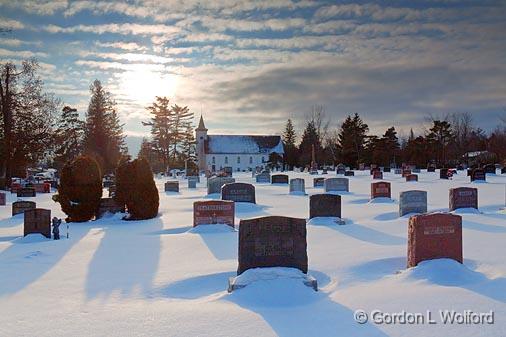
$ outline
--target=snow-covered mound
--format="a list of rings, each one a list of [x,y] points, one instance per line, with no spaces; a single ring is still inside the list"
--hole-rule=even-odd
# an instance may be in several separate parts
[[[312,218],[307,221],[307,225],[320,226],[346,225],[344,224],[346,224],[345,220],[338,217],[316,217]]]
[[[220,233],[224,233],[235,232],[236,230],[232,227],[228,225],[224,224],[204,224],[194,227],[189,230],[188,229],[188,233],[199,234],[207,234]]]
[[[51,241],[51,239],[47,238],[43,235],[38,233],[31,233],[33,234],[28,234],[28,235],[14,240],[15,243],[25,243],[23,244],[35,243]]]

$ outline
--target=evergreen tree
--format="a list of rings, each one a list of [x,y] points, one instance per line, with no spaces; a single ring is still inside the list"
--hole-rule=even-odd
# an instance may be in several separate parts
[[[188,106],[182,107],[176,104],[171,107],[171,115],[169,133],[170,137],[172,140],[172,159],[175,164],[179,155],[183,150],[183,144],[188,136],[188,125],[190,125],[194,117],[192,112],[190,112]],[[186,144],[190,147],[192,145]],[[193,129],[191,132],[193,133]]]
[[[167,170],[169,164],[171,144],[170,131],[171,110],[169,104],[169,99],[165,97],[159,97],[157,96],[152,104],[147,109],[153,116],[150,122],[143,122],[143,125],[147,125],[151,126],[151,131],[153,142],[152,141],[153,148],[159,155],[162,160],[164,166],[164,170]]]
[[[296,135],[294,127],[291,119],[288,119],[282,137],[283,142],[284,146],[284,163],[290,167],[297,166],[297,154],[296,139]]]
[[[152,168],[153,172],[164,172],[165,168],[164,164],[159,155],[153,147],[153,144],[145,138],[143,138],[141,144],[139,152],[137,156],[139,158],[145,158],[148,162]]]
[[[319,163],[321,159],[322,147],[318,133],[316,128],[313,122],[309,120],[303,133],[301,142],[299,146],[299,165],[303,167],[311,164],[313,147],[314,145],[315,157],[316,163]]]
[[[104,173],[108,173],[113,172],[118,162],[122,156],[126,155],[126,147],[122,127],[119,121],[115,108],[116,104],[111,95],[102,85],[99,80],[95,80],[90,87],[91,97],[86,116],[86,120],[84,138],[84,153],[91,155],[98,161]]]
[[[451,124],[448,121],[434,120],[433,125],[426,136],[427,140],[431,146],[432,151],[436,156],[436,161],[441,165],[445,166],[447,163],[447,148],[452,138]]]
[[[369,129],[367,124],[364,123],[357,113],[353,117],[349,115],[342,124],[338,136],[341,153],[341,157],[344,163],[351,166],[357,166],[363,159],[363,153],[366,140],[366,135]]]
[[[79,119],[79,115],[77,109],[66,106],[62,109],[62,113],[57,122],[57,127],[55,131],[55,146],[54,153],[55,157],[54,160],[57,168],[59,169],[69,161],[73,160],[82,153],[82,147],[85,123]]]

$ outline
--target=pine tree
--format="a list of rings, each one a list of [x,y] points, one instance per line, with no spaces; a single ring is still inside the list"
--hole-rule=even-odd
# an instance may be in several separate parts
[[[82,150],[85,122],[79,119],[79,115],[77,109],[66,106],[62,109],[62,113],[57,123],[57,127],[55,131],[55,148],[54,152],[55,156],[54,160],[56,164],[57,168],[61,168],[66,163],[74,159],[82,153]]]
[[[447,148],[452,138],[451,124],[446,121],[434,120],[433,125],[426,136],[427,140],[431,146],[433,151],[436,155],[436,161],[441,165],[445,166],[447,163],[446,152],[447,154]]]
[[[165,168],[164,164],[159,155],[153,147],[153,144],[145,138],[143,138],[141,144],[139,152],[137,156],[139,158],[145,158],[148,162],[152,168],[153,172],[164,172]]]
[[[171,110],[169,104],[169,99],[165,97],[159,97],[157,96],[154,103],[146,109],[153,115],[150,122],[143,122],[143,125],[147,125],[151,126],[152,142],[153,148],[159,155],[163,162],[164,170],[168,168],[170,157],[171,142],[170,133],[170,128]]]
[[[169,132],[170,137],[172,140],[172,158],[174,163],[175,163],[180,153],[183,151],[182,146],[187,136],[188,130],[188,124],[192,121],[194,117],[192,112],[190,112],[188,107],[181,107],[176,104],[171,107],[171,116]]]
[[[126,155],[126,149],[122,127],[115,109],[116,104],[111,95],[102,85],[99,80],[95,80],[90,87],[91,97],[86,117],[86,121],[84,139],[84,153],[91,155],[98,161],[104,173],[109,173],[113,171],[121,157]]]
[[[299,146],[299,164],[302,166],[310,165],[312,160],[312,155],[313,145],[315,150],[316,158],[316,164],[321,160],[322,147],[318,133],[316,128],[313,122],[309,120],[303,133],[301,142]]]
[[[363,159],[363,152],[367,136],[366,135],[369,129],[367,124],[364,123],[357,113],[353,117],[349,115],[342,124],[338,135],[339,143],[341,150],[341,157],[344,163],[351,166],[357,166]]]
[[[284,147],[284,160],[285,164],[291,167],[297,165],[297,148],[295,143],[296,141],[296,135],[294,127],[291,119],[288,119],[282,136]]]

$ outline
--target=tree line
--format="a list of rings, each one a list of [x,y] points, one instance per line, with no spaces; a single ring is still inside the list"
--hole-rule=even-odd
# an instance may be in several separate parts
[[[91,156],[98,162],[103,173],[112,172],[120,158],[128,154],[122,125],[117,114],[117,106],[111,94],[102,85],[97,79],[90,85],[90,100],[84,121],[80,119],[76,109],[65,105],[51,93],[45,91],[44,84],[38,73],[40,67],[35,59],[28,59],[17,65],[12,62],[0,63],[0,110],[1,114],[0,129],[0,189],[10,184],[11,177],[24,177],[29,167],[41,164],[59,169],[82,153]]]
[[[453,113],[441,118],[429,117],[430,126],[420,134],[416,136],[411,128],[409,135],[400,138],[394,126],[388,127],[382,135],[369,135],[369,127],[357,113],[348,115],[337,127],[332,127],[323,105],[314,105],[306,116],[305,126],[299,139],[292,120],[288,118],[283,133],[283,140],[285,149],[284,164],[290,168],[295,167],[308,167],[311,163],[313,146],[318,166],[344,164],[351,167],[358,168],[360,164],[376,164],[382,166],[399,166],[403,163],[425,167],[430,164],[439,167],[457,165],[463,163],[474,165],[486,163],[506,163],[506,118],[502,119],[502,123],[488,134],[475,125],[469,113]]]

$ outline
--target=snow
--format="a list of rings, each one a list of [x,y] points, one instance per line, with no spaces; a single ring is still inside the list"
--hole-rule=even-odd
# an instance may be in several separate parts
[[[11,216],[11,204],[18,198],[7,192],[7,206],[0,206],[0,336],[373,336],[504,336],[506,331],[506,217],[504,210],[506,175],[487,175],[487,183],[470,183],[466,174],[458,174],[451,180],[439,180],[439,172],[427,173],[423,170],[417,183],[406,183],[400,175],[385,172],[383,180],[392,183],[392,200],[370,202],[370,184],[373,180],[368,172],[356,171],[356,177],[350,177],[350,193],[341,193],[343,225],[337,225],[334,218],[312,218],[307,227],[309,274],[319,282],[317,293],[296,277],[298,270],[283,273],[284,268],[275,268],[274,278],[269,270],[245,272],[246,287],[227,293],[228,280],[236,276],[238,231],[224,225],[192,226],[193,201],[217,199],[219,195],[207,197],[205,179],[194,189],[187,189],[185,181],[180,180],[180,194],[165,194],[162,179],[156,180],[160,195],[160,215],[148,221],[123,221],[120,213],[91,222],[70,224],[70,238],[66,239],[66,225],[61,226],[62,240],[52,241],[33,234],[23,238],[23,215]],[[428,211],[448,211],[448,188],[463,186],[479,188],[479,210],[457,210],[463,221],[464,264],[444,259],[423,262],[414,268],[406,269],[407,231],[408,216],[398,217],[398,192],[414,189],[428,191]],[[236,229],[241,219],[271,215],[307,218],[309,214],[309,196],[323,192],[321,188],[312,188],[313,175],[289,172],[290,178],[305,178],[307,196],[289,195],[289,185],[256,184],[250,173],[234,173],[235,181],[255,183],[257,204],[237,203],[236,208]],[[437,317],[439,310],[494,312],[495,324],[379,324],[372,322],[360,325],[354,321],[354,312],[358,309],[391,313],[404,311],[416,313],[430,311]],[[37,207],[52,209],[52,216],[65,218],[58,205],[52,201],[50,194],[37,194]],[[336,177],[331,173],[321,177]]]
[[[255,138],[261,138],[262,136],[232,135],[208,135],[209,154],[249,154],[270,153],[275,152],[279,154],[284,154],[284,149],[281,139],[278,135],[279,142],[272,147],[261,147]],[[277,137],[275,136],[264,136],[266,138]]]

